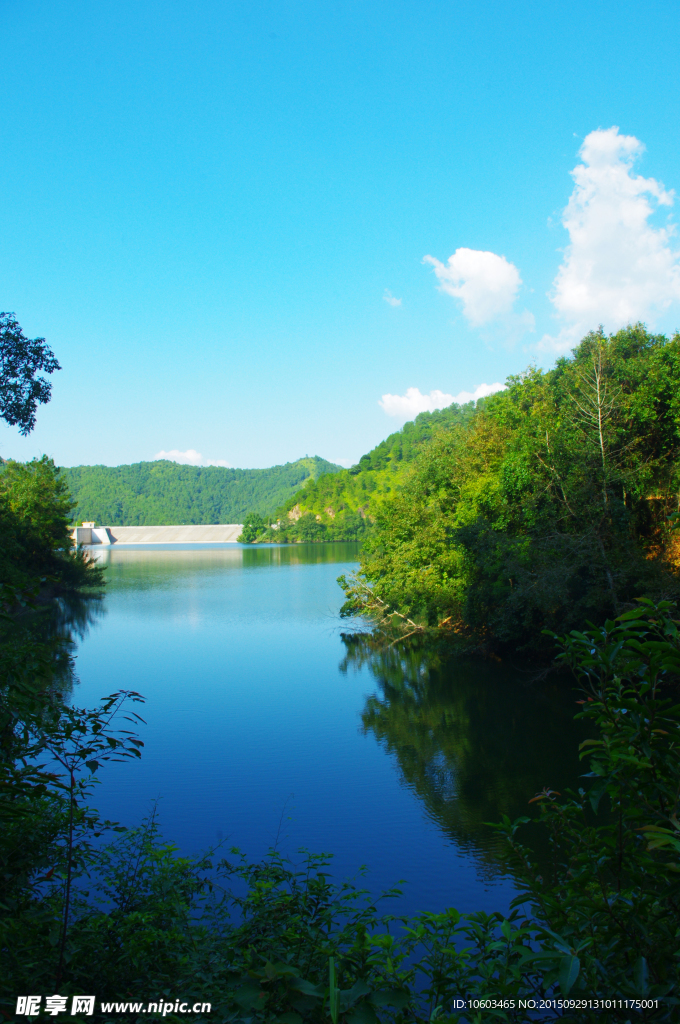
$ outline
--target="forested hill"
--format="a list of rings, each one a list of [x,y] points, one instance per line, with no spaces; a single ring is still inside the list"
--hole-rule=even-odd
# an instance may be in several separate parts
[[[568,358],[560,358],[548,373],[532,368],[508,381],[508,389],[489,398],[464,427],[437,431],[420,452],[395,492],[375,509],[375,522],[362,554],[360,576],[345,581],[346,612],[366,611],[378,618],[384,631],[406,622],[410,634],[431,632],[498,652],[522,650],[534,657],[553,657],[555,640],[544,631],[563,635],[587,622],[600,624],[634,608],[637,600],[677,600],[680,587],[680,333],[669,340],[636,324],[607,337],[601,330],[587,335]]]
[[[271,541],[353,540],[362,538],[379,506],[400,487],[406,470],[437,430],[466,425],[486,400],[461,406],[453,404],[446,409],[419,414],[413,422],[406,423],[402,429],[392,434],[365,455],[352,468],[311,480],[304,489],[290,496],[277,509],[273,518],[279,519],[279,528],[259,533],[260,539]],[[258,531],[253,529],[247,539],[256,539]]]
[[[192,467],[164,460],[112,467],[100,465],[62,468],[63,473],[76,504],[73,516],[76,521],[91,520],[103,525],[161,525],[239,523],[250,510],[266,514],[283,503],[307,481],[338,472],[342,468],[315,455],[268,469],[231,469],[220,467]]]

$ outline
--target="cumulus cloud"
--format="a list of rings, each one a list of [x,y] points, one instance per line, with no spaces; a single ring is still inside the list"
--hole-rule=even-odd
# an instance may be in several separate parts
[[[393,307],[398,307],[402,305],[402,299],[394,297],[389,289],[386,288],[383,296],[383,300]]]
[[[557,337],[544,336],[539,347],[557,352],[569,350],[585,333],[601,323],[610,331],[639,320],[653,323],[657,316],[680,298],[680,254],[670,246],[674,226],[656,227],[648,221],[659,207],[673,205],[674,194],[653,178],[633,174],[633,164],[645,149],[636,137],[620,135],[617,126],[605,130],[599,129],[587,135],[579,152],[582,162],[572,170],[574,189],[561,218],[570,239],[554,282],[550,298],[564,326]]]
[[[425,396],[415,387],[408,388],[405,395],[384,394],[379,403],[387,415],[405,420],[411,420],[421,412],[444,408],[455,402],[462,405],[479,399],[505,389],[505,385],[498,382],[493,384],[480,384],[473,392],[463,391],[454,396],[435,389]]]
[[[169,460],[183,465],[202,466],[218,466],[226,468],[232,468],[229,463],[223,460],[213,460],[205,458],[196,450],[190,449],[184,452],[175,449],[167,451],[161,451],[154,456],[154,460]]]
[[[491,252],[459,247],[445,265],[430,255],[424,257],[423,262],[432,265],[440,285],[441,290],[462,301],[464,315],[473,327],[480,327],[502,319],[512,318],[514,305],[522,280],[518,269],[504,257]],[[525,312],[523,316],[527,327],[533,326],[533,317]]]

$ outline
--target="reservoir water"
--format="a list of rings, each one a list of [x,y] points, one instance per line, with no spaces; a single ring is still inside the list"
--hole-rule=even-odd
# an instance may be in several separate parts
[[[493,662],[429,659],[392,648],[382,653],[344,635],[353,627],[337,615],[344,596],[335,579],[355,566],[358,547],[350,544],[113,549],[97,553],[107,569],[106,595],[93,609],[78,641],[73,702],[86,708],[119,689],[136,690],[146,698],[140,735],[145,744],[141,762],[106,765],[93,801],[105,816],[134,826],[157,800],[163,835],[184,853],[196,854],[219,842],[242,848],[252,859],[261,858],[273,844],[294,857],[300,848],[334,854],[332,872],[341,879],[368,865],[365,885],[374,893],[405,880],[399,913],[455,907],[463,911],[507,909],[515,887],[499,865],[497,839],[484,822],[529,813],[528,800],[546,784],[558,789],[577,784],[579,730],[573,721],[575,695],[563,683],[537,684],[520,668]]]

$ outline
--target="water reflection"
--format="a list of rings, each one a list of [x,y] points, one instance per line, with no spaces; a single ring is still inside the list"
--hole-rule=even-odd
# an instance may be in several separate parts
[[[527,812],[527,800],[546,783],[560,789],[578,776],[572,695],[567,687],[524,685],[522,674],[504,665],[450,662],[417,652],[377,651],[364,641],[340,640],[338,611],[343,599],[335,579],[355,562],[356,544],[239,547],[117,547],[96,553],[107,564],[106,615],[100,618],[101,601],[72,608],[73,624],[85,637],[78,645],[76,704],[93,707],[103,695],[126,687],[147,697],[144,757],[138,764],[103,768],[97,803],[103,816],[133,824],[148,813],[149,801],[162,797],[163,830],[184,852],[194,854],[214,843],[218,830],[258,858],[280,832],[283,810],[289,807],[281,841],[291,854],[301,846],[334,852],[336,877],[353,874],[361,863],[370,864],[373,893],[408,878],[404,912],[455,905],[464,910],[506,908],[515,888],[500,869],[492,834],[482,823]]]
[[[378,650],[368,636],[344,636],[346,655],[340,667],[345,674],[349,668],[368,667],[378,682],[379,694],[368,696],[361,715],[363,734],[373,734],[381,746],[395,757],[404,783],[418,796],[429,815],[459,847],[481,856],[493,875],[499,851],[499,841],[485,823],[497,821],[506,813],[511,819],[532,813],[527,801],[546,785],[560,790],[579,787],[578,743],[586,736],[584,724],[574,721],[576,695],[564,677],[550,682],[531,682],[529,674],[492,662],[448,659],[414,649],[404,652],[395,648]],[[535,848],[539,858],[544,852],[539,841]]]
[[[351,541],[325,544],[297,544],[279,545],[271,544],[249,545],[215,544],[196,544],[186,545],[174,544],[93,546],[87,550],[100,565],[109,565],[113,563],[132,564],[148,563],[157,564],[164,562],[178,569],[182,564],[195,565],[220,564],[224,566],[245,567],[304,564],[343,563],[353,559],[358,553],[360,545]]]
[[[179,580],[192,576],[200,577],[202,583],[209,579],[210,575],[289,566],[337,563],[344,564],[356,558],[359,550],[358,543],[345,542],[333,544],[249,545],[206,544],[178,545],[149,545],[94,547],[89,549],[91,555],[101,565],[112,570],[116,576],[116,587],[122,585],[135,589],[163,586],[164,580],[175,589]]]
[[[77,681],[73,656],[78,642],[82,642],[92,628],[106,613],[103,594],[96,593],[65,594],[40,602],[29,608],[16,618],[14,625],[20,629],[19,640],[45,645],[53,652],[54,686],[67,700],[71,698],[74,685]]]
[[[63,636],[72,641],[76,639],[83,640],[90,630],[106,613],[106,608],[104,594],[98,592],[90,594],[71,594],[57,598],[52,604],[44,621],[47,635],[56,635]]]

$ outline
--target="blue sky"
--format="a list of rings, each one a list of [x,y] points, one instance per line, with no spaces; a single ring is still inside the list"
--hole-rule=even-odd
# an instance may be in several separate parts
[[[28,336],[45,336],[62,364],[32,436],[21,440],[15,428],[0,427],[0,456],[24,459],[45,452],[62,465],[127,463],[183,451],[187,461],[221,461],[236,466],[266,466],[313,454],[351,463],[418,410],[496,384],[535,361],[545,367],[600,321],[610,330],[637,318],[666,333],[680,326],[679,237],[672,232],[680,182],[679,12],[675,0],[501,3],[351,0],[248,2],[101,0],[96,4],[29,2],[5,3],[0,12],[6,58],[2,95],[0,309],[14,311]]]

